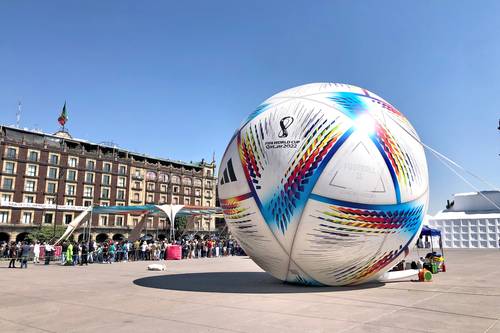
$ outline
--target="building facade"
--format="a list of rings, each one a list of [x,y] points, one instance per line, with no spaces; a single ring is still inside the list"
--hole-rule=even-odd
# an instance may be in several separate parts
[[[429,226],[441,230],[443,247],[450,248],[496,248],[500,247],[500,208],[500,191],[483,191],[479,193],[477,192],[455,194],[453,200],[447,202],[446,209],[441,211],[434,216],[429,217]]]
[[[208,163],[203,160],[197,163],[189,163],[153,157],[110,146],[74,139],[66,132],[59,132],[54,135],[6,126],[0,126],[0,240],[20,240],[33,230],[42,226],[64,225],[70,223],[82,210],[91,205],[109,205],[178,204],[215,207],[215,190],[216,182],[214,161]],[[92,216],[91,234],[95,239],[112,238],[126,238],[128,234],[140,220],[142,216],[101,214]],[[154,236],[166,236],[170,223],[167,218],[157,217],[148,217],[146,232]],[[214,217],[201,216],[188,221],[188,227],[193,230],[210,231],[215,229]],[[75,237],[82,237],[81,230],[76,230]]]

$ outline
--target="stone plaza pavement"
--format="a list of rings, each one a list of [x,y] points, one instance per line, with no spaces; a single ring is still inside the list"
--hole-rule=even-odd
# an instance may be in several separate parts
[[[340,288],[305,287],[283,284],[265,273],[246,257],[234,257],[167,262],[167,272],[152,272],[145,270],[149,262],[117,263],[111,265],[96,264],[85,267],[72,267],[32,265],[26,270],[8,269],[6,261],[0,262],[0,332],[205,332],[209,331],[240,332],[432,332],[500,332],[500,250],[448,250],[446,253],[448,272],[435,275],[433,282],[424,283],[408,281]]]

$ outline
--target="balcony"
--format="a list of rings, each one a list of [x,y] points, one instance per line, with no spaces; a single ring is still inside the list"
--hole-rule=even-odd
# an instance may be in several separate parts
[[[135,180],[144,180],[144,176],[140,175],[132,175],[132,179]]]
[[[140,204],[143,202],[141,200],[137,200],[133,199],[132,198],[131,203],[136,204]]]

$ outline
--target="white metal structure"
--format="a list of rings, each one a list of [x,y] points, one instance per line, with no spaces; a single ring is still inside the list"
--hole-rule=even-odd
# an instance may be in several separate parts
[[[498,248],[500,245],[500,210],[495,206],[500,206],[500,191],[483,191],[479,193],[477,192],[455,194],[453,201],[449,202],[448,208],[429,218],[429,227],[440,229],[442,233],[443,247],[448,248]]]

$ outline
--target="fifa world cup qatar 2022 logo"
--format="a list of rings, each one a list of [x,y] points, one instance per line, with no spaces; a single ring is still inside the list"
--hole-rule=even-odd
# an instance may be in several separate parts
[[[288,137],[288,133],[287,129],[291,126],[294,121],[294,118],[290,116],[285,116],[287,117],[283,117],[280,121],[280,126],[281,130],[278,135],[278,137],[283,138],[284,138]]]

